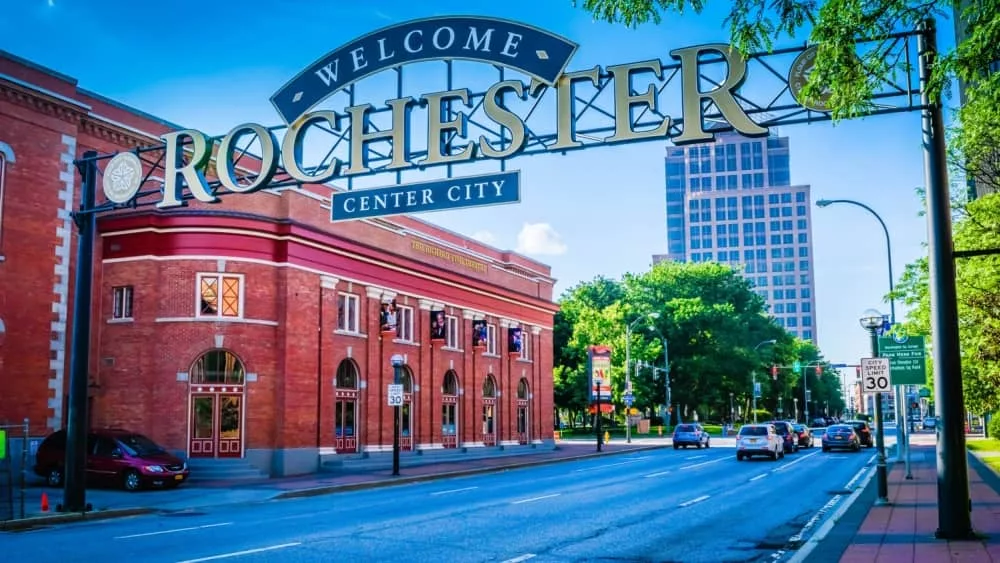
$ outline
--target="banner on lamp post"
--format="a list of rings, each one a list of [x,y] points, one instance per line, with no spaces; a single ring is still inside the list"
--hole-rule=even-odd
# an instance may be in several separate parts
[[[588,349],[588,362],[587,367],[589,378],[589,401],[592,403],[599,401],[610,405],[611,397],[611,349],[606,346],[590,346]]]

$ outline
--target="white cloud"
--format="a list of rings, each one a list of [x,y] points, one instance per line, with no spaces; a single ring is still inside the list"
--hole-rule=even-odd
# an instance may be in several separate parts
[[[517,237],[517,252],[528,255],[560,255],[566,253],[568,248],[560,236],[549,223],[525,223]]]
[[[484,230],[480,230],[472,234],[471,238],[482,243],[489,245],[495,246],[497,242],[497,238],[492,232]]]

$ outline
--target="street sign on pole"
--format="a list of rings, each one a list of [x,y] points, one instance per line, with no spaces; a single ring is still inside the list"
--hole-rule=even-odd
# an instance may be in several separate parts
[[[891,378],[894,385],[923,385],[927,384],[926,367],[926,352],[924,336],[920,335],[915,336],[897,335],[895,336],[886,336],[879,338],[879,355],[891,359]]]
[[[403,384],[388,384],[388,406],[402,406],[403,402]]]
[[[626,406],[631,407],[633,403],[634,399],[634,398],[631,392],[628,392],[624,394],[624,401],[626,405]]]
[[[761,397],[761,385],[759,382],[755,382],[754,385],[754,395],[757,399]]]
[[[889,358],[861,358],[862,389],[864,393],[887,393],[891,391],[890,364]]]

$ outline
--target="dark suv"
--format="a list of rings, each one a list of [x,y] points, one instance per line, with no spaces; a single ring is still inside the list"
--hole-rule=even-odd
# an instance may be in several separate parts
[[[852,426],[858,436],[861,445],[870,448],[874,446],[874,437],[871,427],[867,421],[861,420],[850,420],[843,423]]]
[[[88,436],[87,447],[86,475],[88,483],[116,484],[131,492],[147,486],[175,487],[189,478],[189,470],[186,463],[141,434],[118,429],[104,429],[91,432]],[[63,482],[66,451],[66,430],[59,430],[46,438],[37,449],[34,472],[45,479],[50,486],[61,486]]]
[[[786,453],[793,453],[798,452],[799,448],[798,435],[794,430],[791,423],[784,421],[772,421],[768,423],[775,426],[776,432],[782,440],[783,444],[783,451]]]

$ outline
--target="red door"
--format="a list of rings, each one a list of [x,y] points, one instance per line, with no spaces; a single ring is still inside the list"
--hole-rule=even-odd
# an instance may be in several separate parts
[[[335,449],[337,453],[356,453],[358,445],[356,432],[357,414],[357,391],[346,390],[346,391],[337,390],[336,394],[335,417]]]
[[[442,439],[444,448],[457,448],[458,443],[457,436],[457,396],[451,395],[444,395],[442,399]]]
[[[191,419],[189,449],[191,457],[242,457],[242,430],[243,398],[242,394],[204,393],[191,394]]]
[[[518,401],[517,414],[517,422],[518,442],[523,445],[529,442],[528,410],[527,401]]]
[[[496,425],[495,416],[496,398],[483,398],[483,419],[482,424],[483,442],[485,446],[497,446]]]

